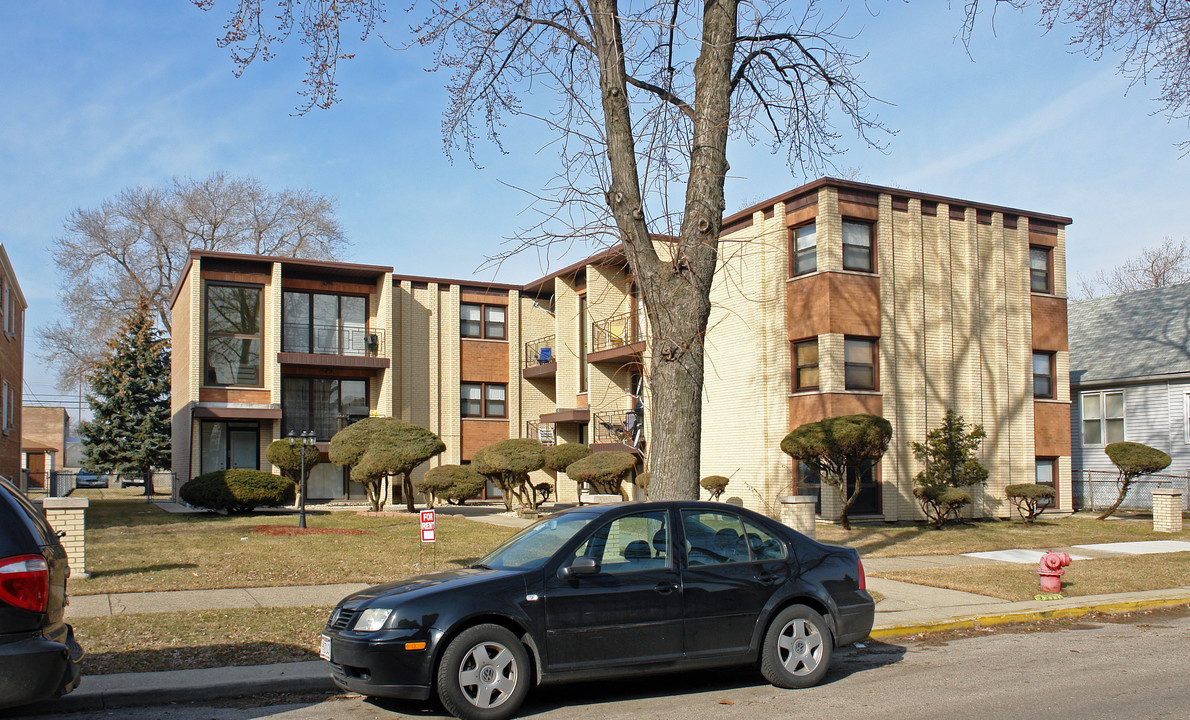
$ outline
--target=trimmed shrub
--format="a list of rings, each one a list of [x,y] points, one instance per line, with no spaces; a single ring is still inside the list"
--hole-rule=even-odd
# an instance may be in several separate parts
[[[542,468],[544,463],[544,448],[538,440],[529,438],[517,438],[497,442],[477,450],[472,459],[472,468],[491,479],[503,493],[506,509],[512,511],[514,499],[531,510],[537,509],[537,499],[530,484],[529,473]]]
[[[295,495],[295,484],[287,478],[262,471],[249,469],[232,469],[203,474],[181,486],[179,493],[183,500],[193,506],[234,513],[251,511],[260,506],[284,506],[293,502]]]
[[[1157,472],[1171,465],[1171,459],[1169,455],[1157,449],[1136,442],[1119,442],[1106,445],[1104,451],[1119,470],[1118,484],[1119,494],[1114,504],[1096,518],[1104,519],[1114,513],[1124,499],[1133,481],[1140,476]]]
[[[1052,501],[1056,494],[1055,490],[1052,486],[1028,483],[1008,485],[1005,489],[1006,496],[1015,506],[1022,520],[1027,524],[1031,524],[1047,507],[1046,499]]]
[[[328,452],[329,461],[341,466],[351,466],[351,479],[365,486],[373,511],[382,511],[387,498],[389,476],[401,476],[403,494],[408,512],[414,512],[413,487],[410,474],[418,465],[444,452],[445,445],[439,436],[426,428],[392,417],[368,417],[347,426],[332,437]]]
[[[971,502],[971,495],[964,490],[946,485],[919,485],[912,490],[928,519],[935,528],[941,528],[948,519],[957,519],[960,515],[962,508]]]
[[[475,498],[481,493],[486,481],[485,477],[469,466],[451,465],[443,465],[428,470],[423,478],[413,483],[413,487],[427,496],[428,507],[433,507],[435,499],[450,504],[463,505],[467,499]]]
[[[592,452],[587,445],[576,443],[565,443],[544,449],[544,469],[563,473],[569,465],[590,455]]]
[[[579,483],[589,483],[596,494],[616,494],[624,496],[621,486],[623,481],[628,478],[636,464],[636,456],[628,452],[616,451],[603,451],[593,453],[587,457],[577,461],[568,466],[566,472],[569,477]]]
[[[321,452],[315,447],[307,447],[304,456],[304,464],[300,440],[295,440],[295,446],[291,447],[287,437],[273,442],[266,449],[265,456],[269,463],[279,468],[285,476],[295,483],[297,494],[301,492],[300,482],[303,463],[308,480],[312,469],[322,462]]]
[[[718,475],[712,475],[702,479],[700,483],[701,487],[709,492],[711,501],[716,501],[726,489],[729,482],[729,478]]]
[[[860,469],[869,463],[875,465],[887,450],[892,434],[891,424],[884,418],[869,414],[857,414],[827,418],[817,422],[804,424],[789,433],[780,444],[781,449],[795,460],[819,470],[823,484],[835,486],[839,494],[840,508],[839,521],[844,529],[850,529],[848,513],[858,497],[861,489],[861,483],[854,483],[849,494],[847,483],[843,481],[849,468]]]

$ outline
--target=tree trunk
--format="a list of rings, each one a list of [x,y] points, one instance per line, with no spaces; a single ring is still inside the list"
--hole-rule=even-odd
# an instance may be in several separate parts
[[[411,471],[403,473],[402,486],[402,491],[406,501],[406,506],[407,512],[412,513],[416,512],[414,501],[414,493],[411,478]]]
[[[1122,503],[1125,498],[1133,478],[1127,477],[1121,477],[1121,481],[1119,493],[1115,503],[1095,519],[1103,520],[1112,515]]]

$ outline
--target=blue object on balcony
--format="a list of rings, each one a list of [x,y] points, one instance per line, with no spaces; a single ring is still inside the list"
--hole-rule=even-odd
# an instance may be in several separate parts
[[[551,362],[552,356],[552,349],[549,347],[542,347],[539,351],[539,364],[546,364]]]

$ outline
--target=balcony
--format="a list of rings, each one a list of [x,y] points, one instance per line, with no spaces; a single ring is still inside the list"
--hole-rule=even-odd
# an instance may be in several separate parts
[[[623,413],[595,413],[590,424],[592,434],[591,441],[591,449],[597,451],[623,451],[642,455],[645,447],[643,412],[627,411]]]
[[[524,438],[536,439],[544,446],[549,447],[556,445],[556,437],[554,425],[549,423],[543,423],[536,421],[526,421],[525,426]]]
[[[551,335],[525,343],[524,349],[522,374],[525,379],[552,377],[556,375],[558,366],[555,351],[555,336]]]
[[[347,367],[381,369],[390,367],[387,333],[382,329],[340,324],[285,323],[282,328],[282,350],[278,354],[278,362],[282,364],[327,367]]]
[[[629,312],[592,322],[591,350],[587,356],[588,363],[622,363],[638,361],[646,345],[636,314]]]

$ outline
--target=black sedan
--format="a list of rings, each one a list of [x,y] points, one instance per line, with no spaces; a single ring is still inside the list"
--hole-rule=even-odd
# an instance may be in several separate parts
[[[821,544],[753,511],[719,503],[664,502],[579,507],[547,517],[512,537],[472,567],[423,575],[373,587],[346,597],[331,614],[323,634],[321,654],[329,662],[337,686],[368,696],[427,700],[434,691],[447,710],[466,720],[493,720],[513,716],[533,684],[756,663],[771,683],[784,688],[812,687],[826,675],[834,646],[866,638],[874,620],[874,602],[866,591],[863,569],[855,549]]]

